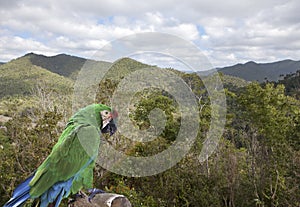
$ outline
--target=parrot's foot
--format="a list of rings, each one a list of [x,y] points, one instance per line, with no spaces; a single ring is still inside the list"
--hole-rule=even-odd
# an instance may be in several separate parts
[[[79,192],[71,197],[73,198],[68,201],[68,205],[73,203],[77,201],[77,199],[87,197],[87,195],[81,191],[79,191]]]
[[[106,192],[104,191],[99,189],[93,188],[94,189],[89,189],[88,192],[90,193],[88,197],[89,202],[91,202],[91,201],[95,196],[97,194],[101,194]]]

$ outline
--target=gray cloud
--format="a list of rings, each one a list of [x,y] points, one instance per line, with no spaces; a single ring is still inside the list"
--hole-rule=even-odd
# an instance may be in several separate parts
[[[21,0],[16,0],[14,1],[0,1],[0,8],[3,9],[7,9],[17,6]]]
[[[29,51],[38,51],[45,54],[59,53],[63,52],[86,57],[90,56],[110,41],[135,33],[154,31],[173,34],[195,43],[212,62],[216,66],[228,65],[251,60],[265,62],[287,58],[300,59],[300,29],[299,16],[300,2],[296,0],[287,1],[283,0],[247,0],[241,1],[233,0],[223,1],[219,0],[203,1],[193,0],[187,1],[177,0],[173,1],[169,0],[164,1],[154,0],[149,5],[139,0],[102,1],[96,0],[79,1],[69,0],[47,0],[43,1],[31,0],[19,0],[17,1],[0,1],[0,52],[1,50],[0,61],[7,61]]]

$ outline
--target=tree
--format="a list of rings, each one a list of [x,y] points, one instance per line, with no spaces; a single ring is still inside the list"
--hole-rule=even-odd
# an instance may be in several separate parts
[[[290,143],[290,137],[296,129],[295,118],[299,112],[292,99],[284,94],[284,86],[279,84],[276,88],[273,84],[267,83],[264,88],[257,83],[253,83],[248,86],[246,90],[239,98],[240,105],[243,111],[243,118],[246,124],[244,131],[247,137],[248,150],[250,161],[249,177],[252,181],[254,192],[254,196],[257,206],[284,206],[293,205],[291,202],[284,199],[289,196],[286,189],[295,185],[294,183],[287,183],[287,178],[289,173],[290,159],[293,153]]]

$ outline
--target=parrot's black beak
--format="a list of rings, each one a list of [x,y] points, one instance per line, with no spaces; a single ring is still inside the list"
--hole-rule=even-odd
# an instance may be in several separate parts
[[[117,131],[116,123],[115,125],[113,118],[105,127],[101,129],[101,132],[104,133],[110,133],[110,137],[111,136]]]

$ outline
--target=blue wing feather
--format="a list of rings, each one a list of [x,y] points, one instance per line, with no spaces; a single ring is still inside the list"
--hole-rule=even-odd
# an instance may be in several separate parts
[[[66,181],[57,182],[44,193],[41,197],[41,203],[40,207],[46,207],[49,205],[48,204],[56,202],[55,203],[55,207],[59,206],[60,203],[62,199],[68,197],[71,191],[72,185],[75,180],[79,177],[81,172],[92,163],[93,159],[91,158],[81,169],[81,170],[72,177]]]
[[[29,195],[30,189],[29,182],[30,182],[34,175],[34,174],[29,177],[22,183],[18,186],[16,188],[13,193],[12,198],[2,207],[16,207],[20,206],[24,203],[30,198],[30,193]]]

